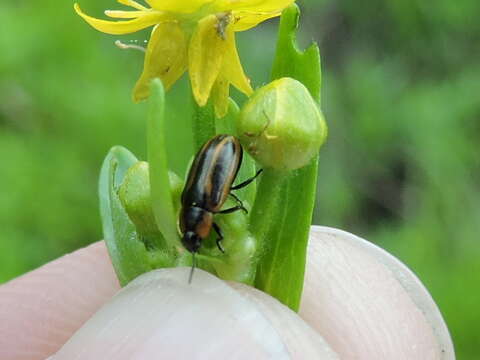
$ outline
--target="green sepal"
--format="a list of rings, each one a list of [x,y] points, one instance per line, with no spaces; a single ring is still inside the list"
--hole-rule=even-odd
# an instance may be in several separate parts
[[[257,269],[255,284],[257,288],[270,294],[295,311],[299,309],[304,279],[307,246],[315,199],[318,162],[317,155],[309,165],[292,172],[282,173],[267,169],[261,177],[251,217],[251,232],[261,243],[259,249],[261,256]],[[292,77],[304,84],[315,100],[320,101],[321,74],[319,49],[314,43],[304,52],[299,50],[296,43],[296,32],[300,12],[295,3],[284,11],[281,18],[276,55],[272,72],[272,80],[284,77]]]
[[[138,233],[148,240],[147,247],[158,248],[164,248],[166,244],[156,224],[152,208],[149,175],[149,166],[147,162],[139,161],[131,166],[125,175],[118,192],[119,198],[130,219],[135,225]],[[154,240],[151,243],[150,239]]]
[[[149,252],[159,251],[166,252],[169,250],[163,236],[159,230],[153,213],[150,184],[149,168],[149,164],[143,161],[139,161],[129,168],[118,191],[119,198],[130,219],[134,224],[138,233],[141,237]],[[169,182],[175,206],[180,203],[180,198],[183,187],[183,182],[174,172],[169,172]],[[164,263],[152,262],[152,265],[157,268],[166,266]],[[178,206],[174,207],[175,214],[179,211]],[[173,252],[172,257],[175,256]]]
[[[157,225],[164,238],[169,251],[181,247],[179,236],[177,229],[177,219],[171,185],[170,184],[166,145],[165,130],[165,96],[163,84],[160,79],[156,78],[151,83],[150,88],[149,107],[147,129],[147,154],[149,166],[151,198],[153,211]]]
[[[100,210],[102,220],[104,237],[109,254],[114,268],[120,283],[123,286],[139,275],[150,270],[149,257],[145,246],[137,232],[134,224],[132,223],[124,209],[118,197],[118,189],[126,173],[131,166],[138,161],[127,149],[117,146],[112,148],[105,158],[101,170],[99,184]]]

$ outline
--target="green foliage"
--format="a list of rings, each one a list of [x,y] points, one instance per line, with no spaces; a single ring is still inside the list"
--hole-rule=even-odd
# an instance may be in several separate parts
[[[291,75],[306,83],[308,88],[297,80],[290,78],[279,79],[257,91],[247,104],[258,104],[250,120],[257,122],[259,112],[272,117],[273,129],[268,128],[269,136],[277,139],[275,146],[261,147],[260,142],[264,143],[262,134],[253,142],[259,144],[254,151],[271,153],[266,158],[277,157],[275,161],[265,162],[255,154],[253,155],[265,169],[260,181],[261,194],[245,193],[236,200],[253,203],[251,219],[247,211],[215,218],[225,230],[225,237],[222,242],[225,251],[212,250],[205,246],[209,239],[202,239],[203,245],[195,254],[202,260],[197,266],[228,280],[233,280],[251,284],[271,295],[298,312],[303,287],[308,237],[314,205],[317,175],[318,152],[326,136],[326,125],[311,94],[319,98],[320,80],[320,61],[318,48],[313,44],[305,53],[296,49],[295,35],[298,26],[299,10],[295,4],[282,13],[275,65],[272,72],[279,77]],[[168,165],[165,92],[161,80],[155,78],[150,86],[149,108],[147,126],[148,162],[140,162],[124,148],[113,148],[105,159],[100,176],[99,191],[101,212],[105,239],[121,284],[125,285],[143,272],[156,268],[184,265],[189,254],[180,242],[177,226],[180,199],[175,197]],[[226,118],[216,118],[210,104],[204,107],[195,106],[196,123],[192,132],[199,148],[218,131],[226,133],[236,130],[239,136],[252,133],[240,125],[240,111],[232,100]],[[241,176],[248,170],[252,178],[256,169],[253,160],[246,155]],[[178,133],[190,130],[177,128]],[[283,114],[283,118],[277,118],[277,113]],[[252,149],[253,143],[244,148]]]
[[[285,175],[272,169],[266,169],[260,181],[258,195],[252,213],[252,232],[259,240],[263,240],[263,255],[259,264],[255,283],[256,287],[272,295],[295,311],[299,309],[303,286],[309,225],[311,224],[316,190],[318,162],[318,156],[314,157],[309,165]],[[272,79],[290,76],[302,82],[308,89],[313,97],[319,100],[320,83],[321,73],[318,47],[314,45],[304,52],[298,50],[295,37],[299,14],[299,10],[296,5],[292,5],[282,13],[277,49],[272,75]]]
[[[299,8],[295,4],[285,10],[285,14],[281,18],[279,30],[276,54],[274,61],[271,78],[273,80],[285,77],[291,77],[301,82],[309,91],[312,97],[320,104],[321,78],[321,61],[317,44],[310,45],[306,50],[299,50],[297,42],[297,32],[300,14]]]
[[[100,210],[102,221],[105,240],[120,283],[124,285],[131,279],[149,270],[148,262],[148,258],[145,246],[136,232],[136,227],[130,220],[122,205],[118,196],[118,189],[124,178],[129,168],[138,161],[128,150],[118,146],[111,149],[104,162],[101,170],[99,184]]]
[[[305,0],[299,3],[303,11],[301,28],[309,40],[313,35],[320,43],[324,70],[322,107],[329,122],[330,135],[320,158],[318,194],[314,222],[354,232],[380,244],[410,266],[430,290],[445,317],[453,336],[458,359],[478,359],[480,248],[478,244],[480,204],[479,110],[478,101],[480,34],[477,16],[480,12],[480,4],[477,0],[427,2],[418,0],[361,2],[355,1]],[[0,147],[2,155],[0,210],[0,281],[5,281],[101,237],[96,192],[99,166],[110,147],[121,143],[145,160],[145,105],[131,104],[130,92],[142,67],[142,54],[115,49],[111,37],[88,28],[72,11],[71,3],[29,1],[0,1],[0,20],[5,31],[0,33]],[[187,86],[185,81],[168,93],[167,126],[170,167],[182,176],[195,147],[190,136],[170,131],[170,125],[191,127],[190,101],[180,95]],[[268,81],[275,44],[276,28],[267,24],[239,36],[240,54],[247,73],[259,86]],[[106,2],[83,0],[84,6],[100,17]],[[132,34],[130,39],[144,41],[145,33]]]
[[[111,149],[106,158],[102,167],[99,184],[100,206],[104,237],[116,272],[122,287],[141,274],[158,268],[192,265],[193,257],[181,244],[177,227],[184,182],[173,172],[169,170],[166,123],[167,119],[165,93],[161,80],[155,79],[151,82],[147,128],[148,162],[139,161],[126,149],[118,146]],[[214,219],[221,225],[225,238],[222,242],[225,251],[220,251],[215,244],[214,233],[204,240],[199,252],[195,254],[197,258],[196,266],[219,276],[224,279],[253,284],[256,266],[256,240],[248,231],[248,216],[242,212],[237,212]],[[212,130],[219,129],[227,133],[234,128],[233,123],[239,112],[233,100],[230,107],[231,111],[225,119],[216,119],[210,107],[203,108],[195,107],[195,112],[202,120],[195,133],[197,140]],[[245,166],[240,175],[252,177],[255,171],[253,160],[246,155]],[[255,199],[255,193],[243,192],[246,207]],[[176,128],[180,132],[189,132],[188,128]],[[229,127],[225,121],[231,121]]]
[[[165,96],[163,85],[159,79],[155,79],[151,85],[151,94],[149,100],[149,108],[147,134],[148,157],[150,173],[149,182],[151,190],[151,202],[156,222],[166,241],[169,248],[173,248],[179,245],[177,230],[177,222],[172,189],[171,190],[170,184],[166,142]]]
[[[131,89],[141,71],[144,54],[119,50],[113,44],[114,39],[110,39],[88,28],[72,11],[72,3],[60,5],[55,2],[0,2],[0,19],[7,30],[0,35],[1,54],[0,59],[0,148],[4,157],[0,180],[0,186],[10,190],[0,193],[0,281],[5,281],[75,249],[100,239],[102,235],[97,200],[92,196],[96,191],[100,166],[109,148],[116,144],[123,144],[144,160],[146,153],[145,142],[146,108],[144,104],[134,105],[131,100]],[[191,127],[191,110],[179,94],[186,92],[187,84],[185,80],[168,95],[168,128],[175,126]],[[180,174],[184,173],[193,148],[190,136],[170,131],[170,136],[166,141],[172,150],[169,156],[171,168]],[[91,0],[89,8],[98,10],[99,15],[104,6]],[[142,41],[148,36],[144,33],[140,33],[131,38]],[[53,16],[63,21],[50,21]]]

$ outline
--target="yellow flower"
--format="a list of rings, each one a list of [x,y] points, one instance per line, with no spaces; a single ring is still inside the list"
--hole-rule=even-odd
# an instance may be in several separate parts
[[[221,117],[227,112],[230,83],[248,96],[253,92],[249,81],[244,72],[236,49],[235,32],[247,30],[270,18],[279,16],[282,10],[296,0],[145,0],[150,7],[148,8],[133,0],[116,0],[122,4],[136,9],[129,11],[106,10],[105,14],[109,17],[128,20],[122,21],[109,21],[93,18],[82,12],[78,4],[74,5],[76,12],[88,23],[97,30],[114,35],[132,33],[154,25],[145,55],[143,72],[138,81],[133,92],[134,101],[141,101],[149,96],[149,81],[155,77],[160,77],[168,90],[187,69],[189,73],[193,94],[199,106],[204,106],[212,94],[216,115]]]

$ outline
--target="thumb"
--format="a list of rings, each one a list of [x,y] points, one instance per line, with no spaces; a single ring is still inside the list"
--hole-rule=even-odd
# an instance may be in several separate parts
[[[242,285],[226,283],[201,270],[196,270],[192,283],[188,283],[189,268],[177,268],[153,271],[138,278],[123,289],[105,305],[82,327],[73,336],[52,359],[57,360],[77,358],[86,359],[150,359],[154,358],[199,359],[224,359],[265,358],[284,359],[297,358],[338,359],[324,340],[297,315],[274,299],[254,289]]]

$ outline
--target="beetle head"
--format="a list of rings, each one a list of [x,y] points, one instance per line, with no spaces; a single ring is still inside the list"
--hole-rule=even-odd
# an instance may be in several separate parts
[[[195,232],[191,231],[186,231],[182,239],[182,242],[185,247],[189,252],[194,253],[198,252],[199,249],[201,245],[201,240],[202,240]]]

